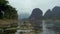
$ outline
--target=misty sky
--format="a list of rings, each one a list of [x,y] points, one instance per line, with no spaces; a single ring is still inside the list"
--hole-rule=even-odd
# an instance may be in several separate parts
[[[44,13],[49,9],[51,9],[56,6],[60,6],[60,0],[8,0],[11,6],[15,7],[18,11],[18,14],[28,13],[31,14],[32,10],[35,8],[40,8],[43,12]]]

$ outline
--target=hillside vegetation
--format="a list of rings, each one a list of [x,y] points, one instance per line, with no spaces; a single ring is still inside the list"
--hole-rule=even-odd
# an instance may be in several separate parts
[[[16,9],[10,5],[9,6],[9,2],[5,0],[0,0],[0,26],[3,25],[5,26],[11,24],[9,25],[14,24],[12,25],[16,24],[17,26],[17,21],[18,23],[17,18],[18,17]]]

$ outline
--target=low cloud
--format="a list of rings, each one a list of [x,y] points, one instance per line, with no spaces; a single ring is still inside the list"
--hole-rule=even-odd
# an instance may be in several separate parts
[[[32,10],[35,8],[40,8],[43,12],[44,13],[47,11],[45,10],[51,9],[55,6],[60,6],[60,0],[8,0],[12,6],[15,6],[13,7],[17,8],[19,14],[22,13],[30,13],[31,15]]]

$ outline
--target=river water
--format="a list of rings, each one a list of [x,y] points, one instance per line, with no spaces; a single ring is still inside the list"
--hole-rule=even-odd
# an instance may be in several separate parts
[[[39,34],[60,34],[60,20],[53,20],[55,21],[51,20],[42,20],[42,26],[41,26],[42,28],[42,32],[37,33]],[[22,30],[16,30],[18,31],[14,34],[20,34],[18,33]]]

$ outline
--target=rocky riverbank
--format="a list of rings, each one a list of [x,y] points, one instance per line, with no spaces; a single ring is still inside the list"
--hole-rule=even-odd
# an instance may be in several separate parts
[[[18,21],[14,19],[15,20],[11,19],[4,19],[6,20],[3,19],[1,20],[0,21],[0,34],[15,34],[15,33],[17,29],[18,24],[17,23]]]

